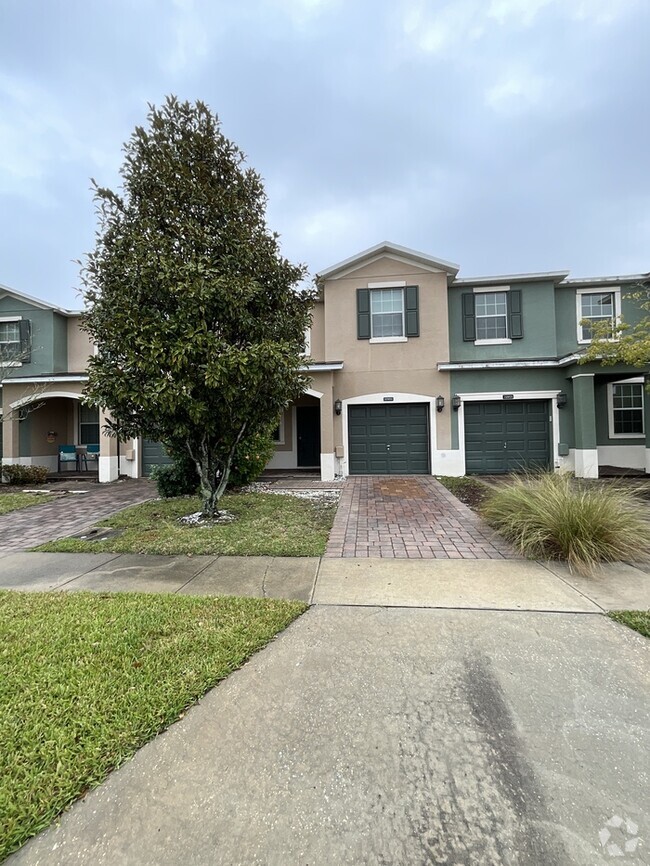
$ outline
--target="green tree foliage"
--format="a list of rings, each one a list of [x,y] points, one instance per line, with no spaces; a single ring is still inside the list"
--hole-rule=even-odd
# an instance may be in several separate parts
[[[613,326],[608,322],[582,322],[591,326],[592,334],[592,341],[579,361],[582,365],[595,360],[607,366],[621,363],[641,368],[650,365],[650,279],[641,282],[636,291],[628,293],[626,297],[646,313],[636,324],[632,325],[622,320]]]
[[[140,435],[163,442],[172,453],[187,452],[197,466],[205,515],[214,515],[228,481],[233,457],[240,443],[269,429],[288,402],[298,397],[308,383],[301,371],[304,333],[309,323],[313,292],[296,289],[306,270],[281,257],[277,236],[266,227],[266,197],[260,175],[246,165],[243,152],[222,134],[219,121],[201,101],[193,104],[168,97],[161,108],[150,106],[147,128],[137,127],[125,145],[121,193],[93,184],[99,223],[95,247],[81,267],[87,311],[82,322],[100,349],[90,364],[87,397],[112,413],[109,431],[123,438]]]

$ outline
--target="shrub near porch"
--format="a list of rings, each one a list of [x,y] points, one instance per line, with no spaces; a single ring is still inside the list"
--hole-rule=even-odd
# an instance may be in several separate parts
[[[332,502],[308,501],[289,495],[254,493],[231,493],[221,498],[220,507],[234,514],[235,520],[220,525],[186,526],[179,523],[179,518],[201,509],[200,499],[192,497],[158,500],[129,508],[103,521],[99,525],[119,530],[120,534],[104,541],[90,542],[77,539],[63,539],[42,545],[36,549],[48,552],[104,552],[149,554],[309,556],[320,556],[324,551],[336,508]]]

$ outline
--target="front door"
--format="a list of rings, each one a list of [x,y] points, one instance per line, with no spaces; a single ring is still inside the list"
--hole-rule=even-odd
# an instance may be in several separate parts
[[[320,439],[320,406],[296,406],[297,447],[297,463],[299,467],[318,467],[320,463],[321,444]]]

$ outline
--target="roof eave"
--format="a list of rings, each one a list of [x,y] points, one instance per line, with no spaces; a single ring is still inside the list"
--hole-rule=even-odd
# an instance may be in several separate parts
[[[460,266],[450,262],[430,256],[424,253],[386,241],[367,249],[320,271],[316,276],[317,281],[331,278],[356,266],[361,266],[364,261],[384,254],[397,256],[408,259],[416,264],[442,271],[454,276],[458,273]]]

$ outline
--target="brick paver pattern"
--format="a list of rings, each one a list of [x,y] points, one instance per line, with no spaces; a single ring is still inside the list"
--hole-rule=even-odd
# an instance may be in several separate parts
[[[344,486],[325,555],[329,557],[365,557],[435,559],[510,559],[519,558],[517,553],[479,517],[432,477],[406,476],[363,476],[348,478]]]
[[[47,541],[64,537],[85,530],[98,521],[130,505],[137,504],[156,497],[155,485],[149,479],[129,480],[93,486],[88,492],[80,494],[67,494],[53,501],[8,513],[0,517],[0,554],[25,550]]]

